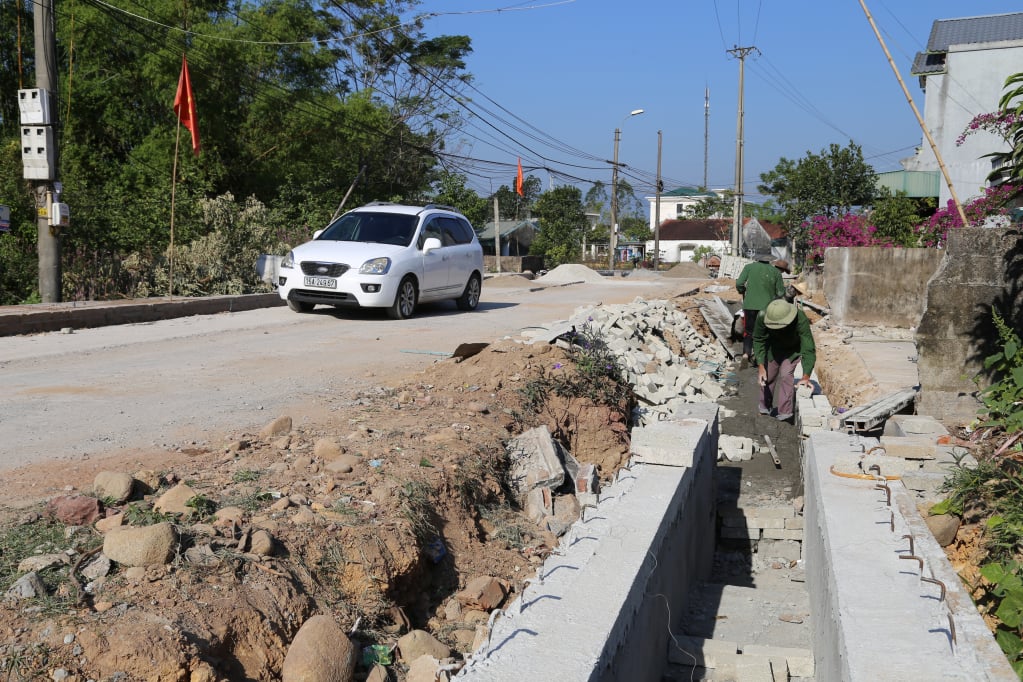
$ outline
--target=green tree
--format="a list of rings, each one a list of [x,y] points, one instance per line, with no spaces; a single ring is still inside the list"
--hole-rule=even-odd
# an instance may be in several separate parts
[[[784,213],[783,224],[795,242],[804,242],[806,229],[805,224],[811,216],[820,215],[833,218],[846,213],[854,206],[866,206],[872,204],[876,191],[875,172],[864,160],[861,148],[850,141],[849,145],[843,149],[834,143],[818,154],[810,152],[797,162],[782,157],[774,169],[761,174],[759,191],[776,199]]]
[[[905,192],[899,191],[894,194],[887,188],[881,188],[870,212],[869,219],[876,229],[876,236],[889,240],[894,244],[902,246],[916,246],[917,240],[913,228],[920,223],[922,219],[920,213],[923,204],[919,201],[908,197]]]
[[[480,228],[492,219],[492,203],[481,197],[473,190],[466,186],[466,176],[449,172],[443,172],[435,183],[435,193],[433,197],[433,202],[452,206],[463,213],[474,227]]]
[[[541,194],[541,184],[538,178],[531,176],[525,176],[523,182],[523,195],[521,196],[507,185],[501,185],[495,193],[488,198],[488,204],[492,206],[494,197],[498,198],[498,206],[501,219],[513,220],[518,221],[530,217],[532,207]],[[492,220],[492,211],[488,220]]]
[[[695,219],[707,219],[713,217],[728,217],[732,216],[734,211],[735,193],[731,190],[724,190],[720,196],[716,194],[712,197],[708,197],[695,204],[692,209],[691,217]]]
[[[544,255],[545,267],[552,268],[558,265],[576,260],[587,223],[583,206],[581,189],[571,186],[561,186],[542,194],[534,205],[534,213],[540,222],[540,231],[530,248],[531,255]]]

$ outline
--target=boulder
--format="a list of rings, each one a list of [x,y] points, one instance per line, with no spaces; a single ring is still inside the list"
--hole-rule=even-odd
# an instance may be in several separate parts
[[[93,484],[93,491],[98,498],[108,498],[116,505],[122,504],[132,497],[135,487],[135,480],[133,476],[127,473],[112,471],[101,471],[95,476]]]
[[[352,682],[356,660],[356,652],[353,644],[346,634],[329,615],[316,615],[307,620],[301,627],[289,647],[282,666],[281,677],[282,682]]]
[[[48,501],[46,508],[46,515],[66,525],[82,526],[90,525],[102,516],[102,503],[94,497],[76,495],[61,496]]]
[[[111,529],[104,538],[103,553],[113,561],[128,567],[139,567],[166,564],[174,557],[178,539],[174,526],[169,523],[161,523],[150,526],[138,527],[123,527]]]
[[[422,656],[427,655],[437,659],[447,658],[451,653],[449,648],[424,630],[413,630],[398,639],[397,645],[402,660],[408,664],[412,663]]]

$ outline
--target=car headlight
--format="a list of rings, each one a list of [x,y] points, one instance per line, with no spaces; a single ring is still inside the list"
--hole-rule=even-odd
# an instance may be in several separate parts
[[[365,274],[382,275],[388,273],[391,263],[391,259],[387,257],[381,257],[379,258],[372,259],[363,263],[359,270],[359,274]]]
[[[294,268],[295,264],[294,255],[293,251],[289,251],[282,261],[280,265],[281,268],[287,268],[289,269]]]

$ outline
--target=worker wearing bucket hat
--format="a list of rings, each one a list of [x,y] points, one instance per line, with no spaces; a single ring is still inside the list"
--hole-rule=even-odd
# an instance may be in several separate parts
[[[777,408],[776,419],[784,421],[790,419],[794,412],[794,378],[797,361],[802,364],[802,374],[798,384],[812,387],[810,376],[816,363],[816,349],[809,321],[805,314],[793,304],[783,299],[771,302],[757,317],[753,332],[753,353],[758,366],[758,380],[761,387],[758,409],[761,414],[770,414],[772,407]]]
[[[758,314],[773,300],[782,298],[786,292],[780,271],[770,263],[774,259],[770,251],[756,254],[755,261],[747,264],[736,279],[736,288],[743,296],[743,321],[744,325],[743,344],[743,354],[752,363],[753,332],[754,324]]]

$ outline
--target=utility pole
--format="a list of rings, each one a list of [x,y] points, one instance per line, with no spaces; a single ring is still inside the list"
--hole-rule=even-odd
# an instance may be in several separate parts
[[[706,191],[709,189],[708,184],[708,168],[709,146],[709,87],[705,87],[705,117],[704,150],[704,162],[703,185],[703,190]]]
[[[660,200],[663,189],[663,183],[661,177],[662,139],[662,133],[659,129],[658,134],[657,161],[657,173],[655,189],[655,216],[654,239],[654,271],[659,273],[659,238],[660,216]]]
[[[54,105],[50,107],[50,118],[48,124],[52,133],[52,165],[46,179],[36,179],[35,186],[37,217],[37,240],[40,296],[43,303],[60,302],[62,297],[61,282],[61,262],[60,225],[54,225],[50,215],[54,201],[54,181],[58,176],[57,131],[57,113],[56,98],[52,96],[57,90],[58,84],[53,6],[54,0],[36,0],[33,13],[34,19],[34,42],[36,65],[36,85]]]
[[[614,132],[613,163],[611,193],[610,216],[609,251],[609,269],[613,272],[615,268],[615,256],[617,231],[618,211],[617,184],[618,172],[618,160],[620,136],[621,132],[620,128],[616,128]]]
[[[744,201],[743,184],[743,155],[744,145],[743,132],[744,110],[744,60],[751,53],[758,50],[755,46],[743,47],[736,47],[726,52],[739,59],[739,78],[737,124],[735,174],[735,200],[733,212],[732,247],[732,255],[739,256]]]
[[[495,248],[496,272],[500,274],[501,272],[501,254],[500,231],[499,204],[498,196],[495,193],[494,198],[494,214],[495,236]]]

